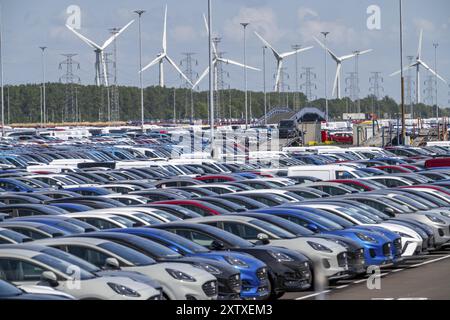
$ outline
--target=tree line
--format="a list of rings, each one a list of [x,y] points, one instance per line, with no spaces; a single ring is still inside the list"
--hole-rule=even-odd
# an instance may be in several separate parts
[[[76,85],[76,90],[68,91],[68,86],[60,83],[46,83],[46,98],[47,118],[48,122],[56,123],[67,122],[69,118],[65,115],[66,105],[77,103],[81,121],[86,122],[107,121],[108,97],[106,88],[92,85]],[[193,106],[193,119],[208,119],[208,91],[198,92],[183,88],[164,88],[157,86],[144,88],[144,97],[145,117],[146,121],[172,121],[175,117],[178,121],[182,120],[191,119],[191,103]],[[20,123],[40,123],[42,89],[40,84],[25,84],[5,86],[5,122],[9,124]],[[245,93],[240,90],[231,89],[218,91],[215,95],[215,118],[229,119],[242,119],[245,114]],[[304,107],[315,107],[321,110],[325,110],[325,99],[321,98],[313,101],[308,101],[303,93],[284,93],[268,92],[267,97],[267,110],[277,106],[288,106],[294,109],[300,109]],[[140,117],[140,88],[128,86],[119,86],[119,121],[138,121]],[[367,96],[359,100],[361,113],[371,114],[373,112],[380,118],[385,117],[396,118],[400,111],[398,103],[393,99],[387,96],[377,99],[373,96]],[[347,112],[356,113],[358,109],[356,102],[346,98],[329,100],[329,109],[330,119],[338,120],[342,119],[342,114]],[[264,115],[264,92],[251,92],[247,93],[250,116],[254,119],[258,119]],[[436,107],[418,103],[414,107],[416,117],[425,118],[434,117]],[[445,116],[449,114],[448,109],[440,109],[440,115]],[[406,113],[410,113],[410,106],[406,106]]]

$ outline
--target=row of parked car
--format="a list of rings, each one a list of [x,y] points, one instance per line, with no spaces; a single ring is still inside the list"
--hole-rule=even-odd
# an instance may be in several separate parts
[[[161,141],[144,143],[137,144],[97,145],[91,148],[82,145],[20,148],[6,147],[0,156],[5,165],[0,174],[0,298],[49,299],[136,299],[149,300],[170,299],[193,300],[276,299],[287,293],[313,289],[316,283],[358,277],[364,274],[369,266],[391,266],[411,257],[447,247],[450,243],[450,167],[427,169],[425,163],[430,158],[445,158],[450,151],[443,147],[430,148],[354,149],[328,148],[290,149],[278,154],[267,155],[258,161],[222,162],[209,159],[169,159],[147,153],[163,150]],[[406,150],[415,154],[395,154]]]

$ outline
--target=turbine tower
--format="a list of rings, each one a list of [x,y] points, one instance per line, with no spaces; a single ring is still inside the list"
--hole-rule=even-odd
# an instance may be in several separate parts
[[[347,60],[352,58],[358,56],[368,53],[372,51],[372,49],[370,49],[363,51],[355,51],[354,53],[347,55],[339,57],[336,55],[319,40],[315,37],[314,36],[315,41],[323,48],[328,52],[337,65],[335,78],[333,88],[332,95],[336,95],[336,99],[341,99],[341,87],[340,83],[341,81],[341,77],[342,63]]]
[[[295,50],[290,52],[280,53],[274,49],[272,45],[267,42],[264,38],[255,31],[256,36],[262,41],[264,45],[271,49],[272,52],[277,62],[277,70],[275,84],[274,90],[278,92],[280,92],[280,78],[283,66],[283,60],[288,57],[296,54],[302,52],[309,50],[313,48],[312,46]]]
[[[222,63],[235,65],[240,67],[249,69],[257,71],[260,71],[260,69],[245,65],[235,61],[221,57],[217,50],[216,46],[214,42],[211,43],[212,46],[213,56],[213,62],[212,66],[214,70],[213,69],[214,72],[217,68],[218,63]],[[201,75],[193,86],[195,88],[204,78],[209,72],[209,67],[207,67],[203,73]],[[208,23],[207,22],[206,17],[207,16],[203,15],[204,20],[207,33],[209,33]],[[214,87],[215,89],[216,87],[217,83]]]
[[[167,4],[165,8],[164,21],[163,33],[162,46],[162,51],[158,54],[156,58],[148,64],[140,71],[141,73],[159,62],[159,84],[162,88],[165,86],[164,73],[164,60],[166,60],[186,81],[192,85],[191,81],[179,68],[175,62],[171,59],[167,53],[167,9],[168,11]]]
[[[416,57],[416,61],[408,66],[403,68],[403,70],[407,70],[414,67],[416,68],[416,102],[417,104],[421,102],[420,87],[420,68],[421,66],[427,70],[432,74],[438,78],[445,83],[447,83],[447,81],[438,74],[425,63],[422,59],[422,52],[423,34],[423,30],[420,31],[419,41],[418,52]],[[398,74],[401,73],[401,70],[391,74],[390,76],[393,76]]]
[[[113,35],[104,42],[102,46],[99,45],[94,42],[81,34],[74,29],[70,26],[66,24],[66,27],[92,48],[93,48],[96,56],[95,65],[95,82],[97,86],[101,86],[101,74],[103,73],[104,82],[103,84],[108,87],[108,82],[104,51],[114,40],[134,22],[134,19],[126,25]]]

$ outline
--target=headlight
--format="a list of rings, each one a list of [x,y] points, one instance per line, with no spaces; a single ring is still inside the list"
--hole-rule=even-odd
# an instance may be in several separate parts
[[[281,252],[269,251],[267,252],[275,259],[280,262],[288,262],[295,261],[292,258],[285,254]]]
[[[377,243],[376,239],[374,239],[374,238],[361,233],[355,233],[356,236],[363,241],[365,241],[373,243]]]
[[[196,280],[196,279],[189,275],[183,272],[177,270],[166,268],[168,269],[165,269],[172,277],[178,280],[191,282],[195,282]]]
[[[445,217],[448,218],[450,218],[450,213],[446,212],[442,212],[441,210],[440,214]]]
[[[313,248],[313,249],[318,251],[329,252],[329,253],[334,252],[331,249],[321,244],[315,242],[309,241],[306,242]]]
[[[247,268],[250,266],[247,263],[239,259],[234,257],[227,256],[223,258],[231,265],[237,267]]]
[[[426,217],[430,220],[435,223],[444,224],[446,224],[444,223],[446,222],[441,219],[437,217],[429,215],[426,215]]]
[[[134,297],[140,297],[140,294],[136,291],[125,286],[118,284],[110,282],[107,283],[110,288],[118,294],[123,296]]]
[[[394,232],[401,237],[409,238],[413,238],[409,235],[401,232],[396,231]]]
[[[199,264],[194,264],[194,267],[196,267],[208,272],[209,273],[214,275],[218,275],[222,274],[222,271],[219,269],[211,265],[204,263],[197,263]]]

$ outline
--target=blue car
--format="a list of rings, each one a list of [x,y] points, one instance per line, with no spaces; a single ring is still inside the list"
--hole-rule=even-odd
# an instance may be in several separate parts
[[[383,265],[389,262],[390,251],[388,256],[385,255],[384,248],[391,245],[391,240],[387,237],[378,233],[355,228],[345,228],[342,226],[325,217],[312,214],[306,210],[294,208],[274,208],[270,209],[256,210],[258,212],[275,215],[281,217],[306,228],[316,233],[326,234],[344,237],[352,240],[360,245],[364,248],[364,258],[367,265]],[[397,235],[396,239],[400,239]]]
[[[124,229],[112,229],[107,231],[124,233],[136,235],[156,242],[168,247],[173,250],[185,256],[199,257],[224,262],[231,265],[240,271],[242,284],[241,298],[246,299],[263,299],[268,297],[269,293],[267,280],[260,280],[257,275],[257,271],[267,267],[263,262],[249,255],[239,253],[223,251],[211,251],[184,238],[167,231],[148,228],[128,228]]]
[[[50,206],[55,207],[61,208],[69,212],[80,212],[92,210],[92,208],[86,205],[71,203],[49,203]]]
[[[11,192],[31,192],[39,190],[24,183],[11,178],[0,178],[0,187],[6,191]]]

